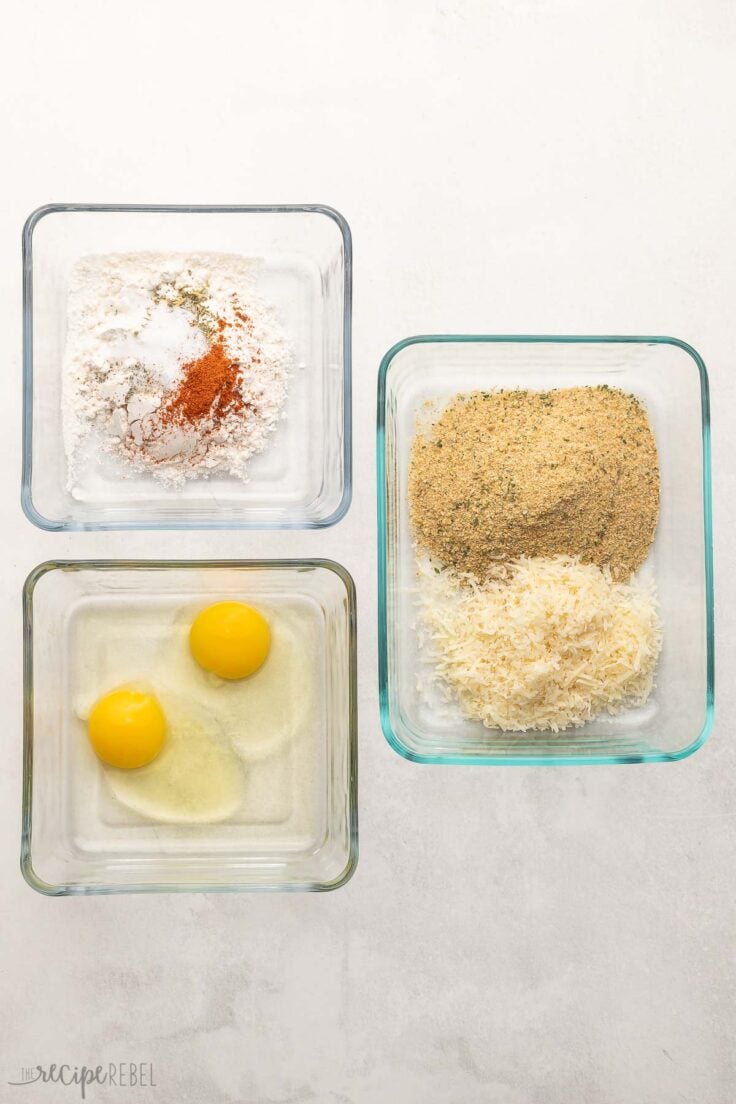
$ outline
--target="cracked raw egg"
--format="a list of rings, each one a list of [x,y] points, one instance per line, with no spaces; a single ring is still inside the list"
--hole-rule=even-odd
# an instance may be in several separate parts
[[[166,735],[166,720],[159,702],[152,694],[130,688],[122,688],[106,694],[97,701],[91,710],[88,721],[88,733],[93,749],[102,761],[114,767],[129,769],[141,767],[153,761],[162,749]]]
[[[210,605],[198,614],[191,626],[189,640],[192,656],[203,669],[228,680],[243,679],[255,673],[266,660],[270,647],[270,630],[267,621],[257,610],[243,603],[230,601]]]

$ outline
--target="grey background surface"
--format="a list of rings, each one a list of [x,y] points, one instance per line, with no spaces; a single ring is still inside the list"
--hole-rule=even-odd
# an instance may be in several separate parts
[[[731,1104],[736,1096],[734,704],[734,400],[736,9],[728,0],[401,2],[172,3],[111,5],[69,2],[8,4],[0,58],[4,175],[0,222],[3,572],[3,765],[0,771],[1,921],[0,1101],[36,1103],[78,1099],[78,1090],[8,1086],[24,1065],[151,1060],[157,1088],[89,1090],[89,1100],[185,1104]],[[421,769],[397,758],[379,732],[376,689],[374,402],[377,363],[390,344],[409,333],[440,331],[666,333],[688,340],[702,353],[711,373],[714,431],[718,690],[716,727],[710,742],[688,762],[660,766],[550,770]],[[328,555],[346,564],[359,586],[361,859],[349,886],[327,896],[167,896],[50,900],[32,893],[18,874],[21,766],[20,586],[31,566],[57,556],[180,555],[201,556]],[[355,247],[355,495],[347,519],[324,534],[54,535],[34,531],[20,512],[20,227],[30,209],[50,200],[157,202],[321,201],[337,206],[351,222]]]

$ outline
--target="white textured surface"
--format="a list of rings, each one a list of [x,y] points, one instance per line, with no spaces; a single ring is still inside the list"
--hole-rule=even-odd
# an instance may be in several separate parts
[[[731,1104],[736,1097],[736,809],[733,742],[734,584],[728,561],[734,523],[734,252],[736,8],[727,0],[477,0],[280,3],[16,3],[5,10],[0,79],[5,173],[0,223],[3,564],[3,765],[0,797],[2,968],[0,1099],[31,1104],[79,1099],[75,1089],[7,1088],[24,1064],[153,1060],[156,1090],[89,1090],[89,1100],[200,1104]],[[374,385],[379,356],[402,335],[435,330],[517,332],[670,333],[694,343],[709,365],[714,394],[719,715],[711,742],[679,766],[546,770],[423,769],[399,760],[379,734],[376,688],[374,510]],[[357,578],[360,625],[361,861],[348,887],[324,896],[43,899],[24,885],[17,870],[21,751],[20,585],[32,564],[55,556],[178,555],[326,554],[344,562]],[[61,536],[34,531],[20,513],[20,226],[33,206],[58,199],[109,201],[324,201],[339,207],[351,222],[355,243],[355,497],[347,519],[328,533]]]

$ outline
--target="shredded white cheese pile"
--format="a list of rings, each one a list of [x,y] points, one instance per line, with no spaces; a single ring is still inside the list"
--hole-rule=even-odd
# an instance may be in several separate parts
[[[613,582],[609,573],[597,566],[562,557],[521,559],[509,566],[508,578],[479,584],[474,577],[435,567],[427,557],[418,558],[420,615],[439,678],[468,718],[480,720],[486,727],[508,731],[557,730],[582,725],[604,711],[612,715],[627,707],[643,704],[652,689],[653,674],[661,646],[661,631],[653,585]]]

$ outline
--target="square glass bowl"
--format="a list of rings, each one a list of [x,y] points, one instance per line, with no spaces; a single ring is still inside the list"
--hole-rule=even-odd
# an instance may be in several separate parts
[[[713,614],[710,457],[707,370],[696,351],[676,339],[652,337],[540,337],[428,336],[411,338],[394,346],[384,357],[379,373],[377,443],[379,554],[379,670],[381,722],[388,742],[405,758],[422,763],[543,765],[664,761],[684,758],[703,744],[713,723]],[[464,717],[456,706],[417,685],[421,659],[418,648],[414,558],[407,497],[408,460],[418,413],[427,401],[443,403],[459,392],[488,389],[542,389],[606,384],[637,394],[646,406],[658,444],[661,475],[661,510],[656,539],[641,575],[656,579],[663,630],[663,644],[653,693],[645,706],[558,733],[509,733],[489,729]]]
[[[339,213],[325,206],[223,207],[56,205],[42,207],[29,217],[23,231],[24,303],[24,425],[22,503],[27,516],[39,527],[52,530],[151,528],[308,528],[329,526],[343,517],[351,496],[351,239],[348,225]],[[101,464],[91,464],[69,490],[62,420],[62,380],[69,275],[76,261],[86,254],[137,252],[219,252],[237,254],[258,261],[258,292],[275,306],[293,351],[294,364],[283,418],[264,451],[250,461],[248,482],[224,477],[190,481],[183,489],[163,487],[149,475],[116,476]]]
[[[355,589],[345,569],[327,560],[251,562],[203,561],[73,561],[41,564],[30,574],[24,589],[24,774],[21,867],[28,884],[42,893],[57,895],[158,891],[327,890],[344,885],[357,865],[357,799]],[[112,786],[135,771],[106,773],[89,746],[79,700],[92,701],[115,686],[101,684],[101,672],[115,668],[117,686],[138,678],[140,666],[159,688],[155,668],[164,648],[174,648],[190,712],[195,706],[201,674],[188,653],[186,634],[193,615],[207,604],[228,598],[287,613],[297,645],[311,657],[303,675],[286,672],[276,688],[274,705],[298,697],[297,721],[268,731],[251,721],[249,752],[240,805],[216,822],[192,822],[177,816],[161,820],[147,818],[115,799]],[[207,698],[198,713],[207,722]],[[210,691],[229,694],[230,683]]]

